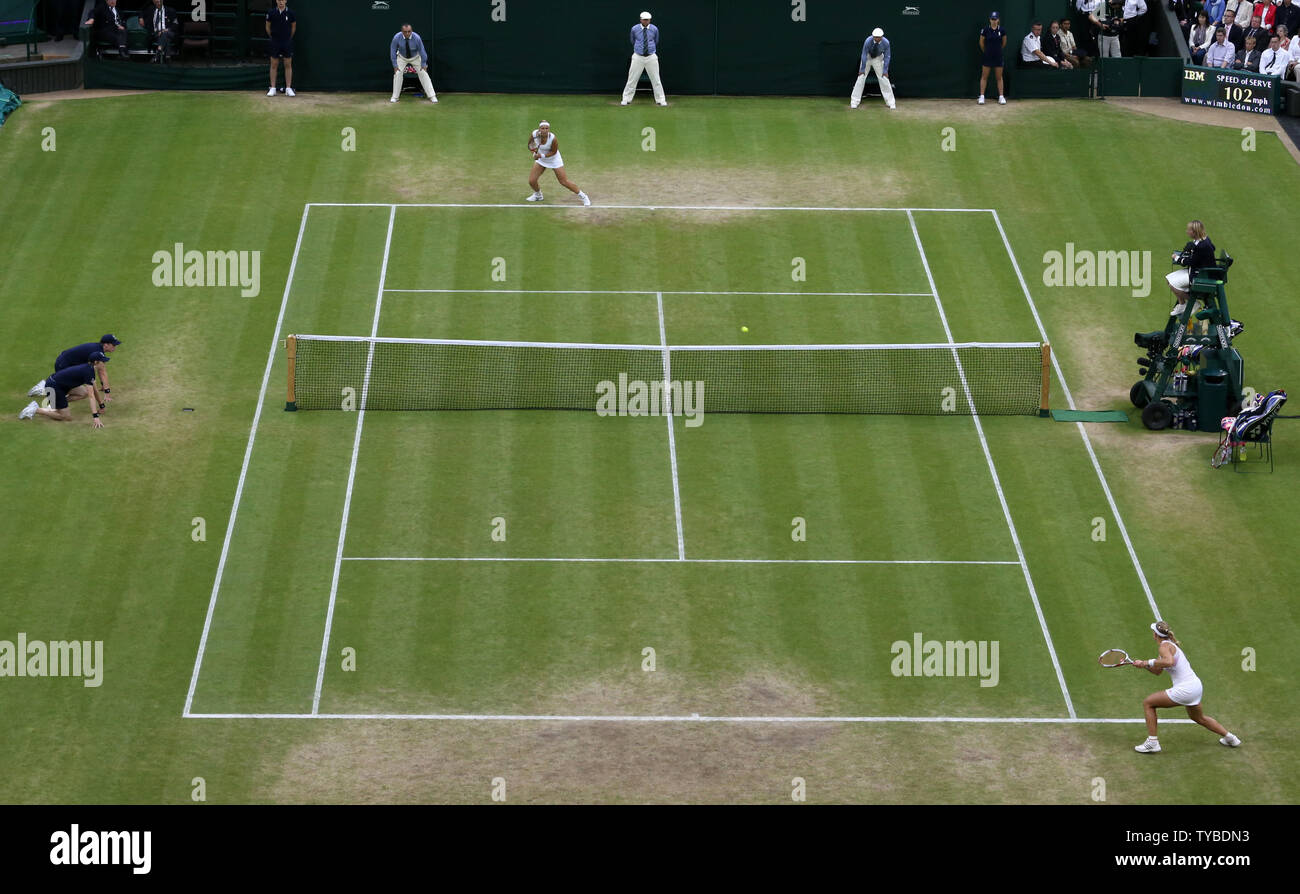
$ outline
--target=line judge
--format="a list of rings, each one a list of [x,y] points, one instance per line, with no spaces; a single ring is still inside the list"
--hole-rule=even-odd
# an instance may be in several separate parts
[[[861,101],[868,73],[874,72],[878,80],[882,96],[889,109],[894,109],[896,105],[891,83],[888,76],[891,56],[890,42],[884,37],[883,29],[876,27],[863,46],[858,75],[851,94],[851,108],[857,109]]]
[[[390,59],[393,69],[393,90],[390,102],[394,103],[398,101],[403,85],[405,69],[410,68],[416,72],[420,83],[431,103],[437,104],[438,100],[428,73],[428,54],[422,40],[409,23],[403,23],[400,31],[395,34],[390,44]]]
[[[631,27],[630,38],[633,50],[628,79],[624,89],[620,105],[626,106],[630,104],[634,95],[643,70],[649,75],[656,104],[663,107],[667,104],[660,77],[657,50],[659,43],[659,29],[651,23],[652,14],[647,11],[640,14],[640,23]]]

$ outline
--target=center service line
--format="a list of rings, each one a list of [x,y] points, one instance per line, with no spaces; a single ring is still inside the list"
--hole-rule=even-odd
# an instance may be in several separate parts
[[[341,565],[346,537],[357,462],[365,415],[375,344],[372,340],[368,353],[350,463],[339,535],[333,571],[326,619],[312,705],[312,714],[318,713],[335,606]],[[380,317],[396,209],[394,204],[390,210],[378,289],[372,322],[371,339],[376,338]]]

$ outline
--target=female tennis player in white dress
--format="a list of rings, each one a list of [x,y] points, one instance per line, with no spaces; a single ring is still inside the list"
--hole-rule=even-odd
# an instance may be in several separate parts
[[[534,161],[529,178],[529,184],[533,191],[526,200],[530,202],[539,202],[543,200],[543,195],[540,189],[539,178],[546,169],[553,170],[560,184],[578,196],[586,206],[591,205],[591,200],[579,187],[567,178],[556,135],[550,129],[549,122],[543,120],[531,134],[528,144],[528,149],[532,154]]]
[[[1141,753],[1158,753],[1161,749],[1157,736],[1157,708],[1183,706],[1192,720],[1220,735],[1220,744],[1236,748],[1242,741],[1222,726],[1217,720],[1204,714],[1201,707],[1203,686],[1166,621],[1158,621],[1151,625],[1154,640],[1158,645],[1158,657],[1150,660],[1139,659],[1133,660],[1133,666],[1146,669],[1156,676],[1168,668],[1173,684],[1167,689],[1152,693],[1142,702],[1148,734],[1146,741],[1134,748]]]

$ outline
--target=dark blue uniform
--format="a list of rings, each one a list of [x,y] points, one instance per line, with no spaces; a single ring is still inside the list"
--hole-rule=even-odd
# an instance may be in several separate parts
[[[90,354],[103,350],[101,342],[93,342],[79,345],[68,349],[59,354],[55,362],[54,368],[56,372],[75,366],[88,363]]]
[[[269,55],[273,58],[292,58],[293,54],[292,41],[292,26],[296,21],[296,16],[287,6],[282,14],[276,6],[272,6],[266,14],[266,20],[270,25],[270,40]]]
[[[1003,42],[1006,32],[1001,26],[993,28],[986,25],[980,32],[984,39],[984,51],[981,63],[983,67],[995,68],[1004,66],[1003,57]]]
[[[58,410],[66,409],[68,405],[67,395],[69,391],[82,385],[93,385],[95,377],[95,370],[93,364],[86,362],[79,365],[66,368],[56,372],[45,380],[46,387],[54,391],[54,407]]]

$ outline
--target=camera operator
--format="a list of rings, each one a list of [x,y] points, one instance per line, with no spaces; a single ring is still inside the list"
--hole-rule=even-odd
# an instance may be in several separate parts
[[[1192,220],[1187,225],[1186,232],[1189,238],[1183,250],[1172,255],[1172,262],[1184,268],[1170,272],[1166,278],[1175,299],[1175,305],[1170,315],[1176,317],[1184,312],[1189,295],[1191,279],[1200,268],[1216,266],[1215,248],[1212,242],[1206,234],[1204,224],[1199,220]]]
[[[1106,14],[1100,17],[1099,46],[1099,55],[1104,58],[1108,57],[1117,58],[1122,57],[1121,46],[1121,36],[1125,29],[1125,23],[1120,14],[1120,3],[1116,0],[1110,0]]]

